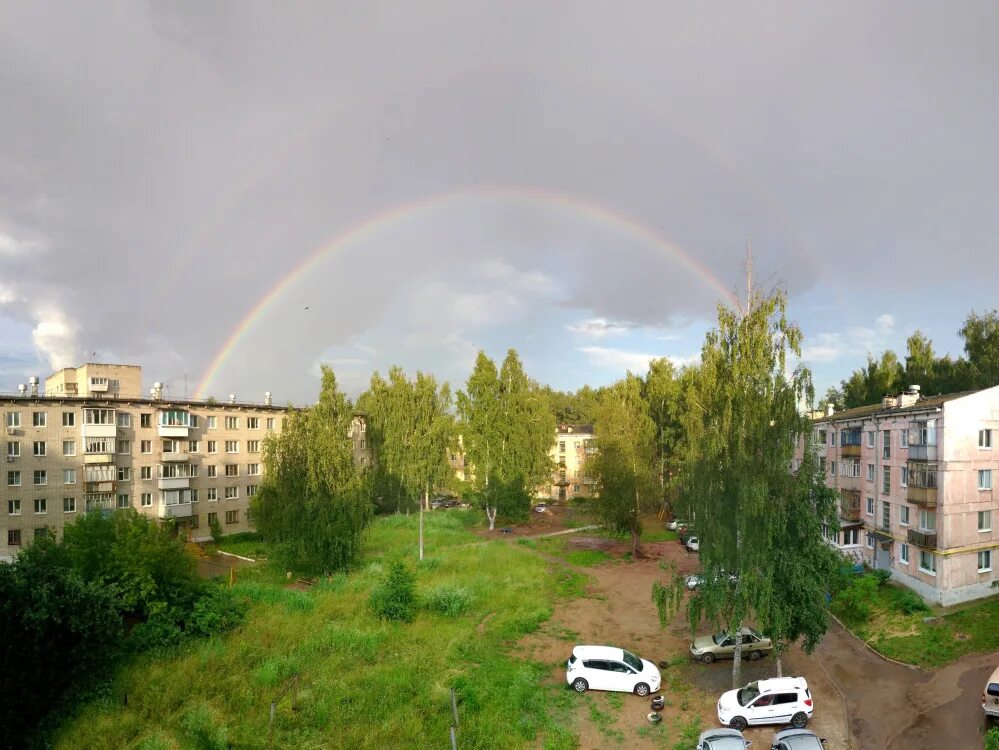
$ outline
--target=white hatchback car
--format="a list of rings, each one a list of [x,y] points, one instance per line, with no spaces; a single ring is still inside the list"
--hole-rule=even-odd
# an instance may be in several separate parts
[[[661,674],[654,664],[620,648],[605,646],[580,645],[575,647],[567,664],[566,682],[576,691],[581,693],[591,689],[630,692],[642,697],[659,690],[661,683]]]
[[[740,689],[728,691],[722,695],[717,704],[718,717],[721,724],[742,731],[749,725],[768,724],[789,724],[796,728],[803,728],[813,713],[813,701],[805,679],[798,677],[785,677],[760,680],[751,683]]]

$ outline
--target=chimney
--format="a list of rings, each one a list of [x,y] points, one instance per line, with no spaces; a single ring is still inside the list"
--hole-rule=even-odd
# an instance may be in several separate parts
[[[39,380],[37,376],[32,376],[29,378],[30,392],[30,396],[34,397],[38,397],[38,386]]]
[[[890,408],[894,408],[899,405],[898,401],[898,397],[891,395],[885,395],[882,400],[882,408],[886,409]]]
[[[162,392],[163,384],[160,381],[154,382],[153,386],[150,390],[151,398],[158,401],[162,398]]]
[[[236,400],[235,394],[231,393],[229,395],[229,402],[230,404],[234,404]]]
[[[901,394],[899,398],[901,407],[905,407],[912,406],[920,400],[921,396],[921,387],[918,385],[910,385],[905,393]]]
[[[830,403],[828,403],[826,407],[826,416],[828,417],[832,416],[835,412],[835,408],[834,404]]]
[[[270,391],[266,391],[264,395],[265,395],[265,405],[270,406],[272,405],[272,395]]]
[[[20,396],[22,397],[25,395],[26,389],[26,385],[24,384],[19,384],[18,387],[18,391]]]

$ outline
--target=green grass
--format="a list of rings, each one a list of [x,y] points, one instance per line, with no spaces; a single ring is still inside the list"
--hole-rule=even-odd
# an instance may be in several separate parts
[[[536,540],[524,545],[543,553],[557,557],[577,567],[584,567],[601,564],[616,559],[612,555],[602,550],[580,549],[572,549],[571,541],[563,537],[550,537]]]
[[[865,623],[847,623],[851,630],[879,652],[892,659],[926,668],[935,668],[952,662],[969,653],[993,651],[999,649],[999,598],[994,598],[928,622],[923,622],[930,612],[915,612],[907,615],[899,609],[899,603],[908,591],[889,585],[880,588],[870,604],[872,615]]]
[[[267,552],[267,545],[256,532],[244,532],[223,537],[218,544],[209,544],[208,548],[255,559],[265,556]]]
[[[143,656],[121,667],[107,696],[83,706],[76,717],[64,724],[53,739],[55,748],[182,748],[219,745],[242,748],[266,748],[269,704],[293,674],[300,674],[297,712],[285,698],[276,711],[274,748],[401,748],[447,747],[451,718],[449,688],[457,688],[462,750],[499,747],[574,750],[579,742],[569,729],[573,694],[547,682],[551,667],[511,655],[516,641],[548,620],[558,597],[579,596],[586,579],[570,571],[557,570],[530,548],[503,543],[466,544],[479,539],[469,531],[476,519],[452,511],[425,517],[426,550],[432,562],[416,563],[417,516],[377,519],[366,542],[365,562],[357,570],[322,580],[306,592],[285,588],[282,572],[263,564],[243,571],[234,591],[251,603],[246,626],[226,636],[193,643],[168,657]],[[401,553],[416,571],[419,591],[458,586],[468,592],[466,611],[446,616],[421,610],[412,624],[388,624],[373,617],[366,602],[383,571],[382,556]]]

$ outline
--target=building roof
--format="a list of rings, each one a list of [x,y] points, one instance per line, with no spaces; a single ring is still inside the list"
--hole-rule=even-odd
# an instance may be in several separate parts
[[[948,401],[960,398],[979,392],[978,390],[939,395],[922,398],[908,406],[899,406],[887,407],[880,403],[856,407],[836,412],[830,416],[825,414],[813,418],[812,422],[833,422],[854,420],[877,415],[891,415],[918,412],[941,406]]]
[[[164,398],[160,399],[124,397],[109,398],[105,397],[76,396],[71,394],[45,395],[0,394],[0,406],[13,406],[25,404],[68,404],[88,407],[113,408],[117,405],[145,406],[155,408],[184,408],[255,409],[279,412],[288,410],[288,406],[255,402],[238,401],[234,402],[224,401]]]
[[[594,435],[594,426],[591,424],[559,424],[557,430],[558,434],[585,434]]]

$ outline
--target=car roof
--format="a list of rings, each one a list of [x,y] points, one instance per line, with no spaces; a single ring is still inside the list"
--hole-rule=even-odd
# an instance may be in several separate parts
[[[814,750],[822,747],[821,741],[815,733],[806,729],[789,729],[776,733],[772,741],[775,744],[779,742],[783,742],[792,750]]]
[[[991,675],[988,681],[990,683],[999,683],[999,666],[997,666],[995,670]]]
[[[705,742],[710,742],[709,748],[712,750],[742,750],[746,747],[744,737],[741,732],[733,729],[719,728],[706,730],[700,734],[698,741],[698,748]]]
[[[775,678],[763,679],[758,681],[758,686],[761,693],[766,693],[792,689],[807,689],[807,683],[805,679],[801,677],[785,677],[781,678]]]
[[[744,738],[741,732],[737,730],[729,728],[713,728],[704,731],[700,734],[698,742],[701,742],[706,739],[709,739],[713,737],[729,737]]]
[[[617,647],[588,645],[577,645],[573,650],[573,655],[581,659],[610,659],[621,660],[623,657],[623,649]]]

